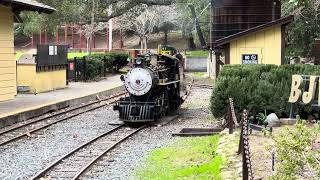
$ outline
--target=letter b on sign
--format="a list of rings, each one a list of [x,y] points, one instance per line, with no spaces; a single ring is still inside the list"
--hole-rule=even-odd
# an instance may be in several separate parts
[[[292,78],[292,82],[291,91],[289,99],[290,104],[291,103],[296,103],[299,99],[301,95],[301,92],[300,87],[302,84],[303,80],[302,76],[298,75],[293,75]]]

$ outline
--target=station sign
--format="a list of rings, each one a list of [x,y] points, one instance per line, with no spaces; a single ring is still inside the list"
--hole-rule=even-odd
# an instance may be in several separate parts
[[[308,76],[302,75],[293,75],[292,78],[292,82],[290,95],[289,100],[288,102],[292,103],[296,103],[300,101],[301,99],[304,104],[311,104],[316,106],[320,106],[320,98],[319,93],[320,95],[320,91],[319,84],[320,86],[319,80],[320,80],[319,76],[312,75]]]
[[[258,64],[258,54],[243,54],[242,57],[242,64]]]

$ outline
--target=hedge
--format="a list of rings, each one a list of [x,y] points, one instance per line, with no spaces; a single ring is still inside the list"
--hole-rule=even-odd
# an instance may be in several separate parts
[[[93,54],[89,57],[90,56],[86,56],[82,58],[77,59],[78,71],[80,75],[81,73],[81,79],[84,80],[94,80],[100,77],[104,77],[107,72],[112,73],[120,71],[118,70],[120,69],[128,64],[127,57],[128,59],[128,54],[125,52],[109,52],[111,53],[99,54]]]
[[[227,114],[228,98],[231,97],[234,99],[236,113],[239,115],[243,109],[247,109],[254,118],[258,113],[267,111],[267,113],[276,113],[280,117],[288,117],[290,112],[290,105],[288,101],[291,87],[292,75],[296,74],[307,75],[320,75],[320,66],[302,65],[285,65],[281,66],[271,65],[226,65],[220,73],[215,85],[212,95],[210,108],[213,115],[217,117],[223,117]],[[313,109],[309,106],[303,106],[299,104],[295,106],[295,113],[300,115],[303,118],[307,118],[310,114],[316,116],[314,117],[319,118],[317,109]]]

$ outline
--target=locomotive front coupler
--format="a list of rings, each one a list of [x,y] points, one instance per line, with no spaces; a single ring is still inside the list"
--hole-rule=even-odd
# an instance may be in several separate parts
[[[118,111],[119,109],[119,104],[117,102],[113,107],[114,112],[115,111]]]

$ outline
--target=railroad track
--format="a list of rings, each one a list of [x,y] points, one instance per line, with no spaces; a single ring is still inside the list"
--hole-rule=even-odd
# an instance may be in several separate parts
[[[193,87],[200,88],[210,89],[214,89],[213,86],[205,84],[193,84]]]
[[[115,102],[121,97],[125,96],[128,93],[124,92],[120,93],[107,98],[88,103],[80,106],[65,110],[63,110],[45,117],[29,120],[24,123],[20,123],[16,125],[11,126],[0,132],[0,146],[2,146],[20,139],[26,137],[30,137],[34,133],[58,123],[68,120],[74,117],[78,116],[87,112],[95,110]]]
[[[119,125],[108,131],[92,139],[67,153],[48,165],[34,176],[29,179],[34,180],[43,178],[46,179],[69,179],[73,180],[80,179],[87,177],[90,177],[90,174],[95,173],[95,169],[101,169],[100,165],[107,168],[111,168],[104,164],[109,162],[102,161],[115,147],[123,142],[132,136],[148,126],[149,125],[145,125],[135,129],[129,128],[124,125]],[[188,86],[187,91],[183,99],[185,100],[190,94],[192,88],[193,80]],[[166,124],[177,118],[179,116],[173,116]]]
[[[42,178],[55,179],[70,179],[75,180],[85,176],[86,173],[95,166],[97,166],[97,162],[107,155],[111,150],[124,141],[133,135],[137,133],[143,129],[147,127],[147,125],[145,125],[135,129],[129,128],[124,125],[120,125],[106,132],[83,144],[61,157],[59,159],[52,163],[32,177],[31,180],[34,180]]]

